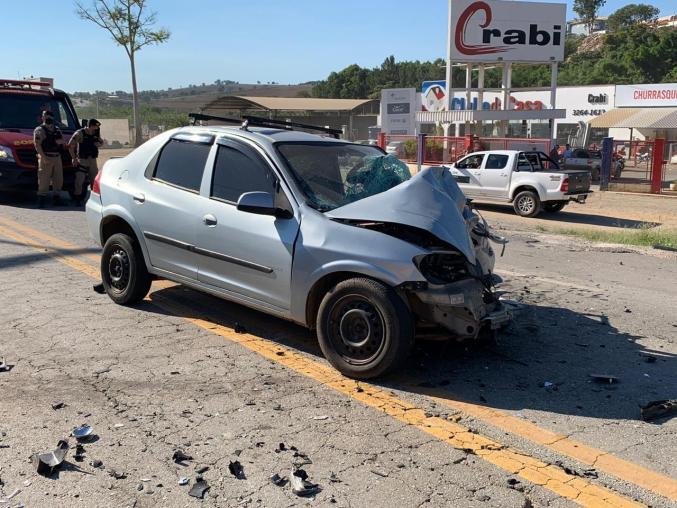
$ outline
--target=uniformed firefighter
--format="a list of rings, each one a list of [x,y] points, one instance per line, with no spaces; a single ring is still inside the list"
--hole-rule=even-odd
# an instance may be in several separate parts
[[[54,123],[54,117],[52,111],[42,111],[42,124],[35,128],[33,138],[38,157],[38,204],[39,208],[44,208],[50,189],[50,183],[52,188],[54,205],[62,205],[60,194],[63,184],[63,166],[60,152],[64,144],[63,135],[59,128]]]
[[[85,180],[87,176],[91,186],[98,172],[97,159],[100,147],[103,143],[99,133],[100,123],[95,119],[90,119],[87,124],[87,127],[80,129],[74,133],[69,142],[69,149],[72,159],[72,163],[75,169],[74,199],[76,206],[81,206],[86,191]]]

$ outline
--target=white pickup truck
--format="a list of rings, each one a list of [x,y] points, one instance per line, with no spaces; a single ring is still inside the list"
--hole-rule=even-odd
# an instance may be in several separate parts
[[[563,170],[544,153],[535,151],[499,150],[473,152],[452,164],[449,169],[467,198],[480,201],[496,201],[512,203],[515,211],[519,216],[534,217],[542,210],[553,213],[560,211],[572,200],[583,204],[590,193],[590,172],[585,170]]]

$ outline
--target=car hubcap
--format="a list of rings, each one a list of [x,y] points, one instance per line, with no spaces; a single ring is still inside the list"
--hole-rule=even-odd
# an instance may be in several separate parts
[[[519,209],[524,213],[530,213],[533,209],[534,205],[534,201],[530,196],[526,196],[519,199],[518,205]]]
[[[382,351],[385,341],[385,335],[382,316],[378,310],[371,302],[361,295],[350,295],[342,298],[334,304],[329,313],[329,321],[328,334],[334,350],[342,356],[344,360],[352,364],[359,365],[367,364],[375,359]]]
[[[119,291],[124,291],[126,288],[129,281],[130,267],[129,258],[126,252],[120,248],[116,248],[109,259],[108,268],[110,284],[113,288]]]

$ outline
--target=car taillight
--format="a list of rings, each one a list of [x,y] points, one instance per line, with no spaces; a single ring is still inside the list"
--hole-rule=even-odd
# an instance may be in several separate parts
[[[98,172],[96,176],[92,185],[92,189],[91,190],[92,192],[100,195],[100,180],[103,170],[103,166]]]
[[[563,192],[568,192],[569,188],[569,178],[567,177],[565,178],[564,178],[561,184],[560,191]]]

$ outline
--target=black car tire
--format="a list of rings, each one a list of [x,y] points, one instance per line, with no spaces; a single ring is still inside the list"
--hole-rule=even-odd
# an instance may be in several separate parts
[[[122,305],[131,305],[139,302],[144,299],[150,289],[152,278],[147,270],[141,250],[136,240],[125,234],[114,234],[105,242],[101,259],[101,275],[104,288],[111,299],[116,303]]]
[[[560,211],[566,206],[567,202],[568,201],[550,201],[552,202],[547,202],[543,204],[543,208],[546,212],[551,213],[556,213]]]
[[[525,190],[516,195],[513,201],[513,206],[516,213],[523,217],[534,217],[539,214],[541,207],[541,203],[537,194],[533,191]]]
[[[355,379],[368,379],[378,377],[396,369],[405,361],[412,347],[414,339],[414,322],[410,311],[400,296],[391,288],[379,282],[364,278],[352,278],[339,283],[326,294],[320,304],[316,320],[319,344],[325,357],[342,374]]]

